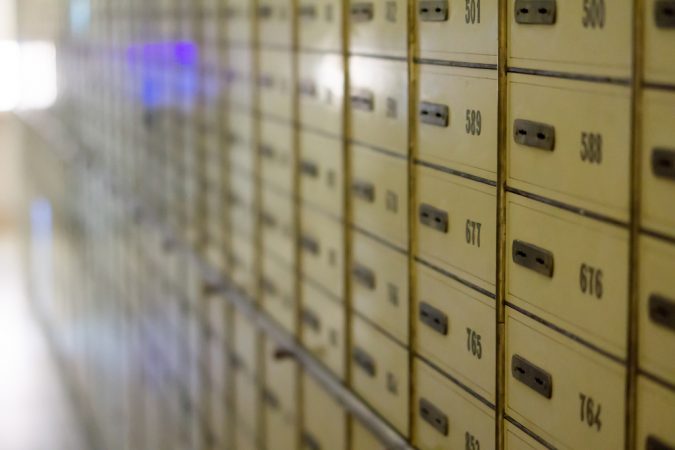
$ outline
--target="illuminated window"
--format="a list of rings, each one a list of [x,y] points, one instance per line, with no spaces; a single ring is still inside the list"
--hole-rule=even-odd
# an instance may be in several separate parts
[[[3,69],[0,73],[0,111],[8,111],[24,109],[44,109],[50,107],[56,99],[57,93],[55,51],[53,43],[41,41],[26,42],[6,41],[0,41],[0,65]]]

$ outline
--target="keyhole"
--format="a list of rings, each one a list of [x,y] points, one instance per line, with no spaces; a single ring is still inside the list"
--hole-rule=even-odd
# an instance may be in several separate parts
[[[658,161],[658,165],[665,168],[672,168],[673,166],[673,160],[667,159],[662,159]]]
[[[658,306],[655,311],[658,316],[665,318],[669,318],[670,316],[670,311],[667,309],[661,306]]]
[[[538,12],[543,15],[546,14],[548,14],[548,9],[546,8],[539,8]]]
[[[546,139],[546,135],[543,133],[540,132],[538,133],[537,134],[538,139],[542,140]]]

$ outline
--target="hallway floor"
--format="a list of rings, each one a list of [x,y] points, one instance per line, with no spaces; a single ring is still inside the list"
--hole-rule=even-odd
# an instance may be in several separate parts
[[[87,450],[86,441],[68,392],[62,383],[56,363],[39,326],[33,316],[28,303],[19,256],[19,245],[16,239],[6,231],[0,231],[0,450]]]

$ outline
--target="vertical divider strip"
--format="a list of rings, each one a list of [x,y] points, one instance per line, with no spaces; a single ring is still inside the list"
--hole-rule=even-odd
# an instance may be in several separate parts
[[[229,137],[229,112],[230,89],[228,77],[230,55],[227,34],[221,28],[218,36],[219,42],[219,77],[222,84],[220,126],[225,128],[221,132],[221,136],[225,137],[221,148],[223,165],[221,169],[224,198],[222,198],[225,232],[223,247],[226,275],[231,276],[232,265],[231,176],[232,171],[230,154],[231,150],[231,141]],[[225,318],[224,333],[225,346],[223,350],[226,363],[227,376],[225,388],[226,434],[224,444],[226,448],[232,448],[234,444],[235,410],[234,394],[236,387],[234,381],[234,366],[232,357],[234,350],[233,314],[234,309],[229,302],[224,305],[225,310],[224,314]],[[218,16],[220,21],[224,22],[224,27],[228,26],[227,20],[229,7],[227,0],[223,0],[220,4]]]
[[[343,287],[345,322],[345,356],[345,382],[347,386],[352,387],[351,372],[352,361],[350,357],[352,345],[352,331],[351,276],[352,254],[351,250],[352,244],[351,234],[352,214],[350,189],[352,181],[350,139],[352,134],[351,129],[351,123],[352,117],[351,113],[350,64],[349,50],[350,38],[350,0],[342,0],[341,5],[342,10],[341,35],[343,82],[343,99],[342,103],[343,109],[342,122],[342,161],[344,173],[343,188],[343,242],[344,257],[343,261],[344,271],[344,280]],[[347,423],[346,441],[350,447],[352,432],[352,423],[348,416]]]
[[[417,154],[417,129],[416,125],[417,113],[418,79],[415,61],[417,50],[417,29],[416,6],[419,1],[409,1],[407,15],[407,59],[408,107],[408,157],[407,164],[408,182],[407,186],[408,194],[408,259],[407,263],[408,271],[408,339],[409,401],[409,428],[410,442],[414,441],[416,432],[415,425],[415,400],[416,372],[414,368],[414,356],[413,345],[415,341],[416,331],[414,300],[416,293],[416,275],[414,257],[417,251],[416,226],[416,177],[415,162]]]
[[[641,156],[642,122],[643,66],[645,1],[641,0],[633,0],[633,21],[631,99],[631,144],[630,205],[629,294],[628,314],[627,359],[627,368],[625,434],[625,449],[636,449],[637,382],[639,345],[638,341],[639,289],[640,267],[639,262],[640,242],[641,206],[641,177],[642,161]]]
[[[302,253],[299,246],[301,230],[300,197],[300,175],[299,171],[300,151],[300,130],[299,126],[300,118],[299,89],[299,4],[300,0],[291,0],[291,49],[292,54],[291,71],[291,83],[292,107],[290,125],[292,132],[292,140],[291,157],[292,165],[291,170],[292,190],[290,194],[292,198],[293,259],[294,263],[293,272],[292,294],[295,298],[294,307],[294,330],[297,341],[302,343],[302,300],[301,279]],[[297,408],[295,433],[297,445],[301,446],[302,431],[304,420],[303,382],[302,369],[298,363],[295,367],[296,390],[295,395]]]
[[[259,313],[262,308],[261,301],[262,295],[261,282],[264,252],[263,245],[263,231],[261,218],[263,205],[262,198],[262,163],[259,148],[261,143],[260,106],[260,54],[259,31],[259,6],[260,0],[250,0],[249,18],[251,27],[250,46],[252,69],[251,80],[253,84],[252,93],[252,105],[251,109],[253,129],[253,138],[249,150],[253,152],[254,205],[253,210],[255,225],[255,243],[253,273],[253,295],[254,307]],[[264,335],[256,330],[255,339],[255,357],[257,369],[253,380],[257,389],[258,400],[256,406],[257,430],[256,445],[262,448],[265,434],[265,421],[263,396],[265,383]]]
[[[506,228],[507,224],[506,209],[506,191],[507,169],[508,160],[506,151],[508,135],[507,129],[508,95],[507,71],[508,57],[508,8],[509,0],[499,0],[498,7],[498,137],[497,160],[497,201],[496,240],[497,246],[496,253],[497,257],[496,290],[496,366],[495,381],[496,385],[495,410],[495,428],[496,448],[500,450],[504,448],[505,443],[504,434],[504,423],[506,396],[505,388],[506,364],[505,358],[506,352],[505,306],[506,282]]]

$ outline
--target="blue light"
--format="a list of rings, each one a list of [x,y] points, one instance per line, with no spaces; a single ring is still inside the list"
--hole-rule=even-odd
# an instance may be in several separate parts
[[[197,99],[199,92],[199,48],[196,43],[189,41],[161,41],[130,45],[126,50],[127,62],[134,75],[140,77],[139,84],[141,88],[140,94],[143,105],[151,109],[174,106],[178,98],[183,105],[192,103]],[[177,80],[173,85],[169,80]]]
[[[91,18],[91,9],[90,0],[71,0],[69,12],[70,20],[70,25],[71,31],[75,34],[81,34],[88,31]]]
[[[34,239],[45,238],[47,241],[51,241],[52,231],[52,208],[50,202],[45,198],[40,197],[33,200],[30,206],[30,214],[31,234]]]

